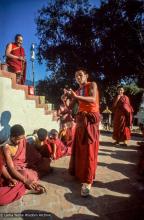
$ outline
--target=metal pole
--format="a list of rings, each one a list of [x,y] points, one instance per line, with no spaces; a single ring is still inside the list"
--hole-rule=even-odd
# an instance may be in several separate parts
[[[35,45],[36,44],[32,43],[31,48],[31,54],[32,68],[32,79],[34,90],[35,88],[35,80],[34,67],[35,53]]]
[[[34,61],[32,59],[32,78],[33,86],[35,89],[35,81],[34,68]]]

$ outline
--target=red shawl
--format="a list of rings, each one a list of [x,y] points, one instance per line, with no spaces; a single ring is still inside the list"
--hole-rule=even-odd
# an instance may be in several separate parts
[[[50,158],[53,153],[53,146],[51,145],[56,144],[56,157],[54,159],[56,160],[62,157],[63,156],[67,155],[67,151],[68,151],[67,147],[63,144],[61,140],[59,138],[55,140],[46,140],[44,143],[43,149],[41,153],[42,153],[43,156],[48,157]]]
[[[70,161],[69,170],[71,175],[73,175],[80,180],[81,183],[90,183],[92,184],[95,177],[95,173],[97,165],[97,159],[99,144],[99,127],[98,129],[99,121],[99,113],[86,113],[82,112],[77,115],[76,121],[77,125],[76,126],[76,130],[73,144],[72,149],[72,153]]]
[[[122,141],[129,140],[131,136],[130,129],[131,124],[132,126],[132,121],[133,109],[131,105],[130,104],[129,98],[125,95],[123,95],[119,100],[115,107],[113,108],[114,112],[114,126],[113,139],[117,141]]]
[[[23,73],[23,83],[25,82],[26,76],[26,62],[24,62],[20,60],[11,58],[7,58],[6,62],[9,67],[10,67],[12,72],[16,73],[21,72],[19,73]],[[23,47],[19,47],[14,43],[12,43],[12,49],[11,53],[12,55],[20,57],[18,56],[20,56],[24,58],[25,56],[25,52]]]
[[[13,158],[13,162],[16,169],[23,175],[31,180],[37,181],[38,179],[38,173],[35,171],[31,169],[29,169],[27,168],[26,159],[26,141],[27,140],[23,139],[21,140],[20,141],[20,145],[19,143],[18,149],[14,157]]]
[[[2,171],[3,162],[1,156],[0,157],[0,206],[8,204],[12,202],[21,198],[25,193],[26,189],[23,183],[19,182],[13,187],[7,186],[9,185],[4,185],[5,182],[1,180],[4,178],[1,177]]]

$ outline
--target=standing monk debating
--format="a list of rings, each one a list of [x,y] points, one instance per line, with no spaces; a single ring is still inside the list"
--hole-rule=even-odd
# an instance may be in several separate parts
[[[16,83],[19,84],[24,84],[26,76],[26,67],[25,52],[23,46],[22,48],[23,38],[21,34],[17,34],[15,37],[15,42],[11,43],[8,44],[6,48],[6,61],[8,69],[8,71],[16,74]]]
[[[113,139],[115,140],[114,145],[119,145],[119,142],[124,142],[124,145],[127,146],[128,139],[129,141],[131,137],[131,131],[130,129],[132,125],[132,117],[133,109],[130,103],[129,98],[125,95],[124,94],[124,90],[123,86],[119,86],[117,89],[117,93],[118,93],[114,100],[113,105],[114,121]]]
[[[79,89],[75,92],[71,90],[66,92],[72,96],[74,100],[78,101],[78,112],[76,116],[76,127],[75,136],[73,141],[72,152],[69,168],[70,174],[75,176],[82,184],[81,192],[81,196],[88,196],[90,192],[91,186],[95,177],[95,173],[97,165],[97,161],[99,142],[99,121],[100,117],[99,112],[99,99],[98,90],[97,86],[95,82],[88,82],[88,76],[87,72],[83,69],[76,70],[75,77],[76,81],[79,85]]]

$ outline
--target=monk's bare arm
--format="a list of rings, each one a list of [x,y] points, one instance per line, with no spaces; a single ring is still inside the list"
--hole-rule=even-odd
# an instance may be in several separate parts
[[[92,103],[96,101],[96,95],[97,89],[97,85],[94,81],[93,83],[92,81],[90,89],[90,94],[92,95],[88,96],[80,96],[76,94],[76,93],[72,91],[72,94],[74,98],[78,100],[83,101],[90,103]]]
[[[53,159],[55,159],[56,155],[56,153],[57,145],[54,143],[51,144],[53,152],[52,155]]]
[[[24,183],[25,183],[26,179],[25,178],[22,174],[19,174],[21,173],[17,171],[14,166],[11,155],[10,154],[9,149],[6,147],[4,147],[4,154],[6,159],[6,163],[9,170],[12,176],[18,180],[19,180]]]
[[[6,57],[14,59],[19,59],[19,57],[12,54],[11,55],[12,48],[12,44],[11,43],[7,45],[6,52],[5,51]]]
[[[13,187],[14,186],[17,184],[17,180],[13,178],[12,177],[9,173],[5,166],[3,165],[2,169],[2,173],[5,178],[9,181],[9,186]]]
[[[12,179],[12,178],[8,172],[5,166],[3,164],[2,169],[2,173],[5,178],[9,180]]]
[[[22,61],[26,61],[25,56],[24,57],[22,56],[16,56],[12,54],[11,55],[12,48],[12,44],[11,43],[7,45],[5,53],[6,57],[13,59],[21,60]]]

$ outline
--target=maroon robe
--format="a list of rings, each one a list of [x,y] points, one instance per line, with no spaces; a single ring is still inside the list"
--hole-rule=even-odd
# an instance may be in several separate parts
[[[54,143],[55,145],[56,143],[56,156],[55,160],[56,160],[66,155],[67,153],[67,148],[62,142],[59,138],[55,140]]]
[[[67,156],[71,155],[72,151],[72,147],[75,135],[76,126],[74,125],[71,127],[67,128],[66,135],[66,141],[65,145],[67,148]]]
[[[47,175],[50,170],[50,164],[51,160],[50,160],[48,155],[47,154],[46,146],[42,147],[44,146],[40,147],[42,148],[42,151],[37,150],[36,146],[33,144],[28,144],[27,142],[26,153],[26,158],[27,166],[32,169],[36,171],[37,172],[39,177],[41,177]]]
[[[99,113],[93,112],[94,113],[79,112],[76,118],[76,128],[74,140],[72,148],[72,153],[70,161],[69,170],[71,175],[73,175],[80,180],[81,183],[88,183],[92,184],[95,177],[95,175],[97,164],[97,159],[99,144]]]
[[[133,110],[131,105],[130,104],[129,98],[125,95],[123,95],[119,100],[115,107],[113,107],[114,117],[114,122],[113,139],[117,141],[118,142],[122,142],[126,140],[130,140],[131,136],[131,133],[130,128],[132,124],[132,116]]]
[[[39,173],[31,169],[27,168],[26,157],[26,142],[25,138],[21,140],[20,141],[20,145],[19,143],[18,149],[14,157],[12,158],[13,160],[14,165],[17,170],[23,175],[27,178],[33,181],[37,181],[39,179],[38,174]]]
[[[3,163],[1,156],[0,158],[0,206],[9,204],[10,203],[15,201],[16,200],[20,199],[25,193],[26,189],[23,183],[19,182],[15,185],[16,186],[11,187],[7,185],[6,186],[6,181],[4,181],[4,177],[1,176],[2,174],[2,167],[4,166]]]
[[[6,60],[6,62],[11,72],[18,74],[16,73],[22,73],[23,75],[22,81],[21,84],[24,84],[26,77],[26,62],[21,61],[21,60],[10,58],[8,57]],[[25,52],[23,47],[18,47],[16,43],[12,43],[12,49],[11,54],[18,57],[20,56],[24,58],[25,56]]]
[[[56,157],[54,159],[56,160],[62,157],[67,155],[67,151],[68,151],[67,147],[63,144],[61,140],[59,138],[55,140],[53,139],[49,140],[49,139],[45,141],[44,142],[44,146],[42,146],[41,154],[46,157],[50,158],[53,154],[53,145],[56,144]]]

